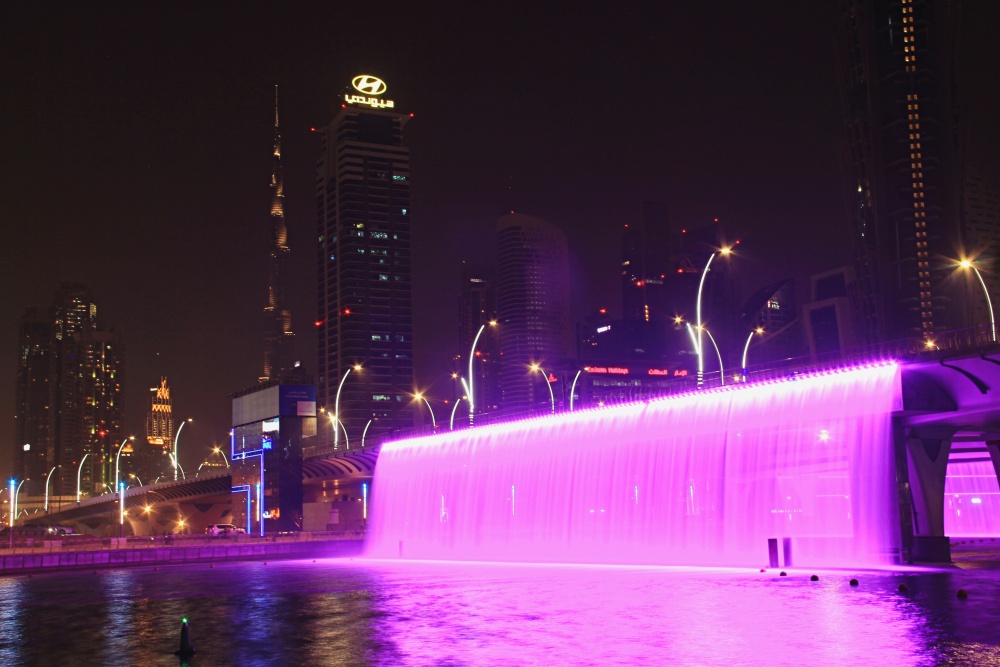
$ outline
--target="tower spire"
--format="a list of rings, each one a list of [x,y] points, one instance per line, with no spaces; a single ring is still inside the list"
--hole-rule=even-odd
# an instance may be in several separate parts
[[[291,326],[291,316],[284,299],[284,275],[289,249],[287,242],[287,229],[284,217],[283,174],[281,162],[280,133],[278,103],[278,85],[275,85],[274,145],[273,149],[270,214],[272,229],[268,260],[268,277],[266,301],[263,311],[265,323],[264,332],[264,367],[260,382],[264,383],[280,379],[292,370],[291,349],[294,336]]]

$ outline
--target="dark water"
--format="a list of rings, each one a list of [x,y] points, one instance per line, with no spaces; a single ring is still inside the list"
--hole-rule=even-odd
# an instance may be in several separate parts
[[[504,565],[325,560],[313,561],[228,564],[52,574],[0,579],[0,665],[177,665],[180,619],[187,616],[197,653],[190,665],[727,665],[1000,665],[1000,572],[981,570],[878,572],[819,572],[819,582],[809,581],[810,572],[790,571],[790,577],[744,570]],[[970,591],[968,600],[956,599],[959,587]],[[847,584],[852,576],[861,581],[855,589]]]

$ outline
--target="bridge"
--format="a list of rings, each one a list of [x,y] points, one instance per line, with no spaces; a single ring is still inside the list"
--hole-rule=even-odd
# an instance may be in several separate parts
[[[903,408],[893,415],[894,444],[899,484],[903,543],[916,560],[949,560],[949,543],[945,531],[945,480],[949,463],[989,463],[1000,478],[1000,346],[989,331],[979,328],[942,335],[930,344],[923,341],[903,341],[864,350],[857,355],[868,359],[897,359],[901,365]],[[191,532],[202,532],[208,524],[231,522],[231,477],[225,473],[128,489],[125,495],[127,532],[143,535],[177,531],[179,525]],[[361,484],[371,484],[380,447],[378,442],[362,449],[333,451],[311,450],[302,467],[306,503],[330,506],[359,499]],[[75,507],[48,515],[47,522],[76,525],[92,535],[110,535],[121,529],[118,496],[109,494],[84,500]],[[749,383],[833,370],[845,364],[842,357],[833,357],[776,368],[750,368]],[[693,378],[681,379],[665,393],[684,393],[698,390]],[[706,374],[703,388],[714,389],[726,380],[718,375]],[[476,416],[477,427],[499,419],[493,415]],[[405,436],[430,435],[433,429],[416,429]]]

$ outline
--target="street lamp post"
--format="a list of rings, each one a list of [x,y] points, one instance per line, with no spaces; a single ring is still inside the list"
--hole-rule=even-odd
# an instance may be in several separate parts
[[[352,370],[360,372],[362,368],[360,364],[356,364],[352,367],[347,369],[340,381],[336,394],[335,403],[335,410],[331,418],[334,422],[334,448],[335,450],[339,448],[339,430],[335,424],[340,421],[339,417],[340,413],[339,408],[339,402],[342,388],[348,376]],[[346,434],[346,427],[345,429],[345,436]]]
[[[578,380],[582,372],[582,369],[577,371],[571,386],[570,397],[570,411],[574,411],[574,402],[575,388]]]
[[[120,482],[118,487],[119,491],[120,517],[120,537],[124,537],[124,527],[125,505],[125,494],[126,486],[124,482]]]
[[[25,481],[28,481],[28,478],[25,478],[17,485],[16,490],[13,495],[13,518],[16,519],[18,512],[18,498],[21,487]],[[11,527],[13,528],[13,521],[12,519]]]
[[[991,332],[991,341],[996,343],[997,339],[995,319],[990,296],[988,290],[980,272],[970,260],[962,260],[959,265],[963,268],[967,269],[971,268],[980,282],[982,288],[985,296],[990,316]]]
[[[756,334],[762,335],[764,331],[763,327],[758,327],[751,331],[747,338],[744,348],[742,357],[741,374],[743,382],[746,382],[748,377],[747,368],[747,363],[748,349],[753,336]]]
[[[717,255],[728,255],[732,250],[727,247],[723,247],[718,252],[713,252],[706,263],[701,275],[697,292],[696,305],[696,320],[697,340],[695,349],[698,358],[697,387],[703,386],[704,362],[702,332],[701,302],[704,282],[712,262]]]
[[[480,337],[487,325],[483,324],[478,331],[474,339],[470,350],[468,366],[468,380],[466,390],[467,399],[469,403],[469,416],[470,426],[474,423],[474,416],[475,404],[473,391],[474,385],[474,362],[476,346]],[[498,323],[494,320],[490,320],[489,326],[494,326]]]
[[[9,494],[11,498],[8,515],[9,523],[9,544],[11,551],[13,548],[13,538],[14,514],[13,510],[15,490],[15,479],[11,478],[9,485]]]
[[[174,468],[175,474],[175,482],[177,479],[177,471],[179,468],[181,475],[182,479],[186,480],[186,474],[184,470],[180,465],[178,461],[174,455],[168,454],[170,456],[172,464]]]
[[[143,486],[143,485],[139,476],[133,473],[130,473],[130,477],[134,478],[136,481],[139,487]]]
[[[115,485],[117,488],[120,478],[120,474],[119,470],[120,458],[122,451],[124,447],[129,441],[134,440],[134,436],[131,436],[122,441],[117,453],[115,461]]]
[[[52,475],[56,468],[55,465],[50,471],[46,477],[45,494],[45,500],[44,509],[46,514],[48,513],[49,499],[49,485],[50,479]]]
[[[189,418],[182,422],[174,438],[172,460],[174,468],[174,479],[176,482],[178,478],[177,471],[179,467],[178,448],[179,437],[185,424],[194,420]]]
[[[368,430],[373,420],[374,419],[369,419],[362,433],[361,442],[361,446],[363,450],[365,443],[365,438]]]
[[[456,412],[458,407],[463,399],[467,401],[467,396],[463,396],[456,401],[451,412],[450,423],[450,430],[454,430],[454,421]]]
[[[724,378],[724,372],[723,363],[720,351],[710,331],[703,327],[702,330],[708,337],[716,351],[719,363],[721,385],[725,385]]]
[[[229,467],[230,469],[230,464],[228,459],[220,447],[214,447],[213,450],[214,453],[217,453],[222,455],[226,464],[228,470]]]
[[[77,504],[81,503],[80,502],[81,494],[81,480],[82,468],[85,461],[89,455],[88,451],[81,460],[78,468],[77,491]]]
[[[532,364],[531,367],[532,371],[540,372],[545,380],[548,389],[550,394],[551,408],[553,415],[555,412],[555,407],[554,394],[551,385],[551,383],[548,378],[548,374],[537,364]]]
[[[419,392],[414,394],[415,398],[423,401],[427,406],[431,416],[432,420],[432,427],[436,430],[437,427],[434,413],[428,399]]]

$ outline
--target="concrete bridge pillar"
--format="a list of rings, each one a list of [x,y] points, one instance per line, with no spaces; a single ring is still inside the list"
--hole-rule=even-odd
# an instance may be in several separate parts
[[[912,499],[912,530],[913,534],[912,557],[915,561],[936,562],[950,562],[950,540],[944,533],[944,494],[948,460],[951,447],[950,437],[923,437],[912,433],[906,438],[907,470]]]
[[[986,446],[993,464],[994,470],[999,482],[1000,482],[1000,441],[994,440],[986,441]]]

